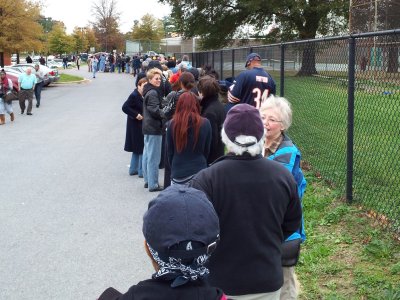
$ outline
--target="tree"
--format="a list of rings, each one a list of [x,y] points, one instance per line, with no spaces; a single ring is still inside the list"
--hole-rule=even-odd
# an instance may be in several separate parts
[[[89,43],[88,38],[86,32],[86,28],[80,27],[75,27],[72,34],[72,37],[74,41],[74,50],[76,53],[87,52],[89,48]]]
[[[25,0],[1,0],[1,13],[2,15],[0,19],[0,48],[14,53],[18,53],[24,51],[39,51],[44,47],[40,40],[43,32],[41,27],[37,20],[39,19],[40,7],[37,3]]]
[[[70,53],[74,48],[74,42],[72,37],[67,35],[65,29],[66,28],[62,25],[58,24],[54,26],[53,25],[53,30],[49,33],[48,44],[49,49],[51,53],[57,54]]]
[[[349,0],[273,0],[269,1],[261,0],[160,0],[161,2],[168,3],[172,6],[171,16],[177,21],[178,29],[187,38],[198,36],[202,39],[202,48],[207,49],[213,49],[225,46],[238,34],[243,26],[252,26],[256,35],[266,35],[267,28],[275,21],[279,26],[281,41],[295,38],[302,39],[313,39],[319,34],[336,33],[347,27]],[[303,64],[299,74],[306,75],[316,73],[315,64],[315,49],[312,43],[303,50]]]
[[[124,43],[123,36],[119,30],[119,22],[120,14],[117,10],[117,0],[100,0],[96,3],[93,3],[93,16],[95,17],[95,21],[92,23],[95,34],[103,50],[107,52],[112,49],[122,48]]]
[[[160,41],[164,36],[164,25],[162,20],[156,18],[149,14],[147,14],[142,17],[140,21],[135,20],[131,32],[128,33],[128,37],[135,40],[141,40]]]

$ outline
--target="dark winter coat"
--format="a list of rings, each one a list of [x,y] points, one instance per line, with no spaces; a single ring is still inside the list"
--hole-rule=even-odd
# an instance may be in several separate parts
[[[224,155],[224,145],[221,138],[221,132],[226,115],[223,104],[219,102],[218,95],[208,97],[204,97],[200,102],[202,109],[201,115],[209,120],[211,125],[212,133],[211,146],[209,156],[207,161],[209,165],[210,164],[220,157]]]
[[[139,282],[137,285],[132,286],[125,294],[123,294],[113,288],[109,288],[103,292],[99,299],[100,300],[146,300],[150,299],[157,300],[180,300],[185,299],[189,300],[193,299],[202,300],[225,300],[227,299],[221,289],[210,286],[203,282],[191,282],[177,288],[171,288],[171,282],[154,279],[150,279]]]
[[[139,113],[143,116],[143,98],[136,88],[129,96],[125,103],[123,104],[122,109],[125,114],[127,114],[127,119],[126,134],[125,145],[124,150],[128,152],[133,152],[136,154],[142,154],[144,146],[144,137],[142,131],[142,126],[143,120],[137,120],[136,118]]]
[[[281,257],[281,246],[284,239],[297,230],[301,224],[302,212],[297,190],[297,185],[291,173],[279,163],[264,158],[260,155],[253,157],[246,153],[240,156],[230,155],[221,157],[211,166],[200,171],[192,180],[191,186],[204,192],[213,205],[219,217],[221,239],[208,264],[210,275],[208,280],[212,285],[220,287],[229,295],[240,295],[273,292],[281,288],[283,281],[283,277]]]
[[[163,127],[165,119],[165,116],[162,110],[162,95],[161,95],[158,87],[156,87],[149,83],[144,86],[143,96],[144,94],[143,111],[143,120],[142,131],[144,135],[162,135],[163,131]]]

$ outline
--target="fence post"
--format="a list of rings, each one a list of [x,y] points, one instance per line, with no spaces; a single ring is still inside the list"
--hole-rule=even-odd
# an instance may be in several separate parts
[[[235,49],[232,49],[232,72],[231,77],[234,78],[235,68]]]
[[[212,55],[212,68],[215,69],[214,62],[215,64],[215,54],[213,50]]]
[[[353,199],[353,169],[354,129],[354,104],[355,82],[355,59],[356,41],[354,37],[350,37],[349,42],[349,49],[348,84],[348,113],[347,152],[347,167],[346,190],[346,199],[348,203],[352,203]]]
[[[284,77],[285,65],[284,67],[285,59],[285,45],[283,44],[281,44],[281,54],[280,71],[280,96],[283,97],[284,97]]]
[[[220,71],[221,69],[220,77],[221,75],[220,79],[222,80],[224,79],[223,72],[223,50],[221,50],[220,53]]]

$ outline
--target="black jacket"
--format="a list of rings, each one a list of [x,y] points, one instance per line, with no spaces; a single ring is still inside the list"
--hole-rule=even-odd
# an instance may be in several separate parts
[[[127,114],[127,119],[126,134],[125,145],[124,150],[128,152],[133,152],[137,154],[142,154],[144,146],[144,137],[142,131],[142,126],[143,120],[137,120],[136,118],[139,113],[143,116],[143,98],[136,88],[129,96],[125,103],[123,104],[122,109],[125,114]]]
[[[220,223],[220,243],[211,257],[208,265],[210,272],[209,280],[210,284],[221,288],[229,295],[240,295],[272,292],[281,288],[283,284],[283,276],[281,262],[281,244],[287,236],[299,228],[302,214],[296,184],[291,173],[283,166],[277,162],[268,160],[260,155],[255,157],[246,154],[239,156],[230,155],[222,157],[209,167],[200,171],[193,179],[191,184],[194,188],[204,191],[216,210]]]
[[[224,295],[221,289],[209,286],[202,282],[197,282],[189,283],[179,287],[175,288],[170,287],[171,282],[152,279],[142,281],[131,287],[124,295],[113,288],[109,288],[102,293],[98,300],[172,300],[220,300]]]
[[[211,125],[212,133],[211,145],[210,152],[209,156],[207,160],[208,164],[210,164],[220,157],[224,155],[224,145],[221,138],[221,132],[226,115],[223,104],[219,102],[218,95],[207,97],[203,98],[200,103],[202,110],[201,115],[209,120]]]
[[[144,97],[143,108],[143,118],[142,131],[144,135],[162,135],[165,118],[164,114],[162,110],[162,96],[160,93],[158,88],[149,83],[147,83],[144,87],[143,93]]]

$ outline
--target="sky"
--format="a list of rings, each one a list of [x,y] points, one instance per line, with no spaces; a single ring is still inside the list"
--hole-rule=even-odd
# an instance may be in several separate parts
[[[45,17],[50,17],[54,20],[63,21],[67,29],[68,34],[72,33],[74,27],[84,27],[91,21],[94,19],[91,12],[93,11],[91,8],[93,3],[100,0],[45,0],[42,13]],[[161,18],[168,15],[171,10],[169,6],[160,4],[157,0],[117,0],[117,10],[121,13],[120,18],[120,28],[121,32],[126,33],[132,28],[134,20],[140,20],[142,16],[148,13],[157,18]]]

